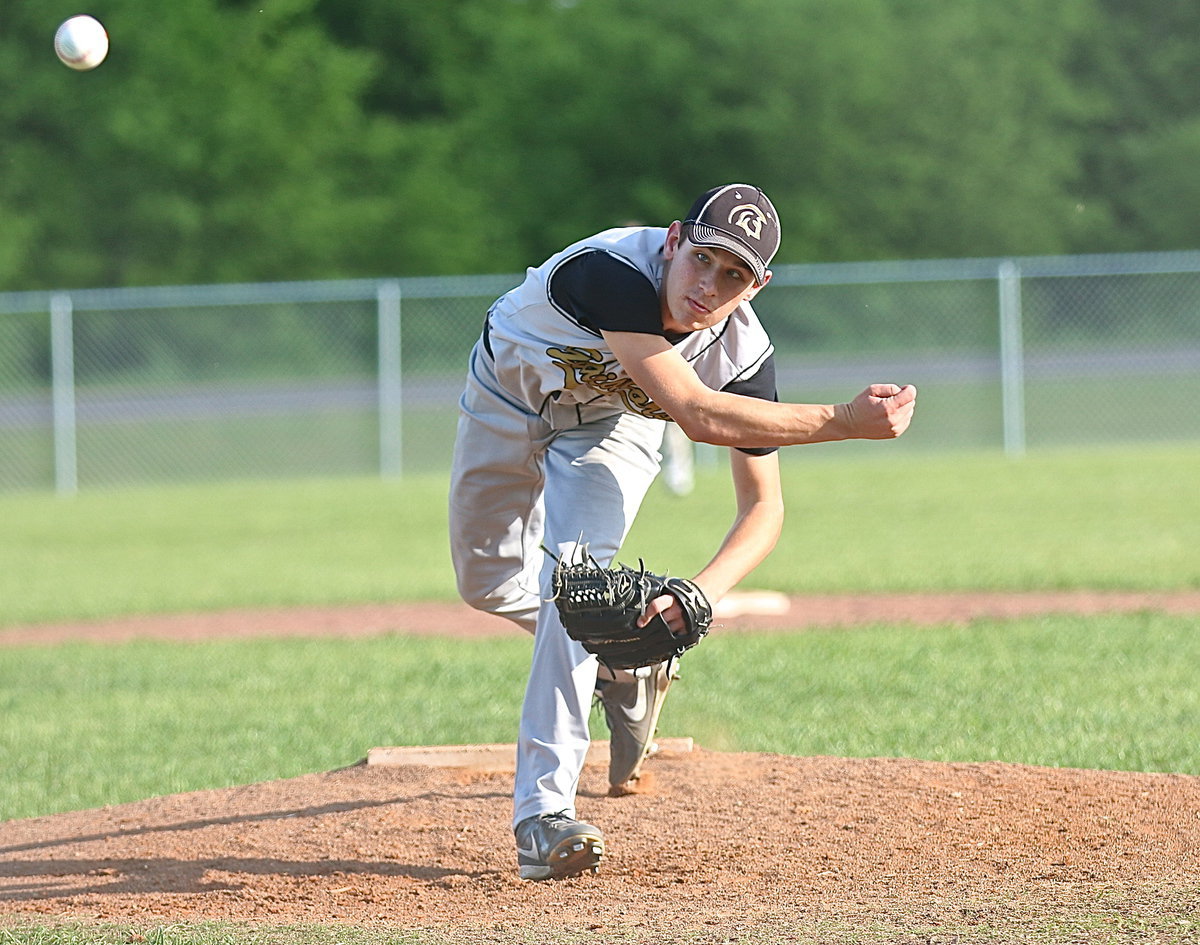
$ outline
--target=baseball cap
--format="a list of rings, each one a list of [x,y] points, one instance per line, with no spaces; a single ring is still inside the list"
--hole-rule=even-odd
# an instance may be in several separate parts
[[[745,184],[727,184],[708,191],[695,201],[684,222],[691,225],[689,240],[696,245],[717,247],[735,254],[747,264],[754,273],[756,284],[762,285],[771,260],[779,247],[781,235],[777,212],[768,197],[759,188]]]

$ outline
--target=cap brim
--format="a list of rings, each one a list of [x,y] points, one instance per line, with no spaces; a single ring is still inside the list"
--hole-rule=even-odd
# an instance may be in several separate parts
[[[766,275],[766,266],[753,250],[731,235],[726,232],[699,222],[692,222],[688,240],[695,245],[715,247],[731,252],[744,262],[753,271],[756,285],[762,285]]]

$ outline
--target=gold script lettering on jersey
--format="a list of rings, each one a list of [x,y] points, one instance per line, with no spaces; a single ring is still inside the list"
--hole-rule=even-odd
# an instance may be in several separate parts
[[[669,416],[640,388],[628,377],[618,375],[608,368],[600,351],[596,349],[570,346],[548,348],[547,352],[552,362],[564,372],[564,388],[570,391],[584,385],[605,394],[619,396],[628,410],[647,417],[664,420],[671,420]]]

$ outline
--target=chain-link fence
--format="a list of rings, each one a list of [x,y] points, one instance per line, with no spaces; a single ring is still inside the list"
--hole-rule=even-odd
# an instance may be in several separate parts
[[[519,276],[518,275],[0,294],[0,490],[56,489],[63,492],[104,485],[213,479],[415,473],[448,469],[462,372],[489,303]],[[806,402],[846,401],[871,381],[915,383],[920,391],[917,418],[895,449],[1003,448],[1011,455],[1054,445],[1200,439],[1200,418],[1183,395],[1200,381],[1200,252],[1137,255],[782,266],[755,304],[777,345],[781,397]]]

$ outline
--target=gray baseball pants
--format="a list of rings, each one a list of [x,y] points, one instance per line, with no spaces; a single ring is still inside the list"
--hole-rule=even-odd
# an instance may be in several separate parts
[[[567,636],[551,598],[550,580],[555,562],[541,546],[572,562],[581,542],[600,563],[609,564],[618,551],[659,468],[664,422],[627,412],[603,408],[553,404],[539,413],[516,396],[518,365],[498,367],[480,342],[471,353],[467,382],[461,400],[449,496],[450,546],[460,594],[473,607],[509,618],[534,635],[533,653],[520,722],[512,824],[545,813],[563,811],[574,817],[577,786],[590,743],[588,719],[597,675],[597,660]]]

